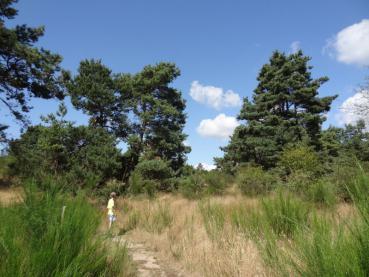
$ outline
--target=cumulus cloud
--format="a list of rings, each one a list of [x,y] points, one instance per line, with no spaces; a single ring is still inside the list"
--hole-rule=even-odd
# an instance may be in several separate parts
[[[340,107],[340,109],[339,113],[337,113],[335,117],[337,121],[340,125],[349,124],[355,124],[359,119],[363,119],[368,125],[369,123],[369,118],[366,116],[360,115],[359,110],[358,112],[359,107],[365,106],[369,106],[369,91],[363,90],[358,92],[354,95],[353,96],[348,98],[344,101]]]
[[[334,57],[340,62],[348,64],[355,64],[361,66],[369,66],[369,19],[364,19],[360,22],[352,25],[345,28],[339,32],[332,38],[329,40],[323,50],[323,52],[328,51],[329,54]]]
[[[209,171],[216,169],[216,166],[213,164],[201,163],[202,166],[204,170]],[[195,165],[196,169],[198,167],[200,163],[199,163]]]
[[[205,104],[218,110],[224,107],[233,107],[240,106],[242,103],[241,98],[238,94],[231,90],[228,90],[224,92],[223,88],[216,87],[212,86],[205,86],[201,84],[197,81],[193,81],[191,85],[190,92],[190,96],[197,102]]]
[[[293,54],[297,52],[301,49],[300,41],[293,41],[290,46],[291,53],[293,53]]]
[[[239,126],[239,123],[235,117],[229,116],[224,115],[226,114],[221,113],[213,119],[206,119],[202,120],[197,128],[197,132],[202,136],[204,137],[208,137],[224,139],[228,138],[233,132],[236,127]]]

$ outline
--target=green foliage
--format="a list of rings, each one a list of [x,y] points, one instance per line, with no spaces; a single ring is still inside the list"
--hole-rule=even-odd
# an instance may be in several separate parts
[[[291,173],[302,172],[312,177],[316,176],[322,168],[322,164],[319,160],[317,153],[310,147],[301,144],[296,146],[284,149],[280,156],[280,164],[285,170],[288,174]]]
[[[111,70],[98,61],[92,60],[81,61],[78,74],[70,80],[67,86],[72,97],[72,102],[75,107],[82,110],[90,116],[90,125],[101,127],[113,132],[117,137],[128,144],[128,151],[123,157],[123,178],[127,178],[139,161],[139,157],[144,156],[148,161],[157,157],[169,161],[170,166],[178,176],[186,160],[185,156],[191,149],[183,144],[187,136],[183,133],[186,117],[184,112],[185,106],[185,101],[182,97],[181,92],[169,85],[181,74],[179,70],[173,63],[161,63],[144,67],[142,71],[136,74],[112,74]]]
[[[225,190],[230,180],[230,176],[227,175],[220,171],[214,170],[210,171],[200,170],[202,171],[197,170],[196,172],[191,175],[179,178],[178,187],[179,192],[185,197],[191,199],[197,199],[207,195],[221,195]]]
[[[96,209],[81,195],[74,198],[55,192],[47,192],[43,193],[37,192],[31,187],[27,187],[24,202],[7,207],[0,207],[0,219],[2,223],[0,227],[0,276],[7,276],[117,276],[122,270],[122,266],[128,263],[128,255],[125,248],[120,248],[115,251],[109,247],[109,251],[101,237],[95,235],[100,224],[100,216]],[[61,216],[63,206],[65,207],[64,217]]]
[[[336,189],[337,194],[340,199],[346,201],[351,201],[352,199],[350,192],[354,190],[357,178],[361,175],[361,171],[358,165],[358,160],[351,156],[343,156],[334,160],[331,166],[331,172],[327,176],[328,181],[334,185]]]
[[[189,199],[196,199],[201,198],[204,194],[204,182],[203,177],[199,174],[192,174],[192,175],[185,177],[180,178],[179,183],[179,187],[178,189],[181,194],[185,197]]]
[[[67,182],[70,182],[69,189],[76,190],[79,188],[89,186],[91,188],[114,176],[115,171],[118,167],[118,158],[119,152],[116,147],[115,139],[102,128],[95,128],[83,126],[76,127],[71,123],[62,119],[66,112],[64,107],[62,106],[57,114],[62,118],[58,120],[53,114],[43,120],[50,126],[44,126],[40,125],[31,127],[18,139],[14,141],[10,144],[10,154],[15,160],[13,166],[13,170],[22,177],[26,178],[33,177],[39,180],[43,179],[45,175],[63,176]]]
[[[307,205],[299,199],[291,195],[291,194],[279,192],[275,198],[269,198],[263,199],[262,204],[262,208],[263,214],[268,225],[273,231],[277,235],[283,235],[288,237],[292,237],[297,230],[307,225],[308,220],[308,216],[309,210]]]
[[[172,186],[174,182],[173,177],[174,173],[167,162],[160,159],[155,159],[153,160],[143,160],[138,163],[135,169],[130,178],[130,189],[129,187],[130,192],[135,194],[142,193],[146,193],[149,195],[153,195],[157,190],[164,191],[170,191],[174,189]]]
[[[46,99],[55,98],[62,99],[64,96],[64,89],[62,83],[60,63],[62,59],[60,55],[54,54],[47,50],[35,46],[44,33],[44,27],[31,28],[24,24],[15,26],[8,29],[9,24],[5,24],[5,22],[14,18],[18,12],[13,6],[16,0],[2,0],[0,14],[0,76],[0,100],[15,118],[23,123],[29,123],[25,115],[31,108],[28,102],[31,97],[37,97]],[[5,142],[6,137],[5,132],[6,126],[0,123],[0,143]]]
[[[261,167],[251,166],[240,167],[238,174],[236,178],[238,187],[239,187],[243,194],[253,196],[266,193],[272,189],[278,181],[277,176],[272,175],[270,172],[264,171]]]
[[[11,171],[10,167],[14,162],[14,158],[8,155],[6,156],[0,156],[0,186],[3,185],[9,185],[10,183],[10,178],[12,174]]]
[[[318,88],[327,81],[327,77],[312,79],[310,71],[312,67],[308,65],[309,57],[303,55],[302,51],[289,55],[275,51],[270,59],[269,63],[264,65],[260,71],[258,78],[259,83],[254,91],[252,103],[246,97],[238,118],[246,122],[237,127],[228,146],[221,149],[225,152],[223,160],[217,160],[218,165],[233,163],[234,166],[241,163],[253,162],[266,168],[275,167],[280,153],[286,144],[294,144],[305,141],[317,150],[321,149],[320,137],[321,125],[324,120],[322,114],[330,110],[331,103],[337,96],[318,98]]]
[[[111,70],[102,64],[100,60],[85,60],[80,63],[78,71],[78,75],[67,83],[67,87],[73,104],[75,108],[81,110],[90,116],[90,126],[104,128],[114,133],[117,138],[124,139],[127,137],[129,130],[129,125],[127,117],[128,109],[125,97],[118,88],[121,82],[118,78],[122,79],[126,76],[116,76],[112,74]]]
[[[326,180],[322,179],[318,180],[317,180],[311,184],[308,188],[307,192],[307,196],[308,200],[314,203],[316,203],[322,206],[329,207],[333,206],[336,202],[336,193],[334,185]]]
[[[249,238],[257,238],[263,232],[265,224],[263,220],[263,216],[260,211],[255,208],[252,208],[244,206],[239,206],[231,210],[231,223],[234,228]]]
[[[215,170],[210,170],[212,171],[204,172],[203,175],[204,183],[206,190],[205,188],[205,193],[208,195],[220,195],[223,193],[227,186],[230,179],[229,176],[225,175],[223,172]]]
[[[354,203],[359,212],[357,218],[348,222],[339,222],[325,217],[315,216],[308,226],[303,226],[303,228],[297,228],[293,240],[289,241],[287,248],[277,246],[278,238],[270,236],[265,241],[260,243],[266,262],[270,265],[277,275],[320,276],[369,276],[369,270],[368,264],[369,256],[368,252],[369,246],[369,218],[368,214],[369,208],[369,179],[367,175],[362,172],[360,177],[354,186],[352,195]]]

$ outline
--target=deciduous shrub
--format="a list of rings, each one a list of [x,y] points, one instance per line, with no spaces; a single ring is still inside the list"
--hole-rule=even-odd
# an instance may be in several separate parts
[[[130,179],[130,192],[135,193],[140,193],[144,192],[152,195],[156,191],[170,191],[174,189],[174,183],[172,178],[174,177],[174,173],[167,162],[160,159],[155,159],[151,160],[144,160],[138,163]]]
[[[236,180],[238,186],[242,192],[246,195],[255,196],[253,195],[263,194],[271,190],[278,182],[278,177],[264,170],[260,167],[252,166],[247,166],[241,168],[238,173]]]
[[[320,179],[313,182],[311,183],[306,193],[308,200],[318,204],[322,206],[330,207],[334,205],[336,202],[336,195],[335,186],[331,183],[326,180],[322,179]]]
[[[287,174],[299,172],[302,172],[312,177],[318,175],[322,168],[322,165],[316,152],[311,148],[302,144],[292,147],[287,147],[281,154],[279,163],[282,168],[284,168]]]

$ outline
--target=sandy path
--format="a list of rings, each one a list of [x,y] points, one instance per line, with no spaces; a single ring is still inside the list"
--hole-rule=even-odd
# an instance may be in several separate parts
[[[169,266],[162,261],[159,261],[154,251],[152,251],[143,244],[138,242],[134,242],[130,240],[128,240],[123,236],[118,236],[113,239],[121,244],[125,244],[131,257],[133,261],[137,267],[137,276],[142,277],[181,277],[188,276],[173,268]]]

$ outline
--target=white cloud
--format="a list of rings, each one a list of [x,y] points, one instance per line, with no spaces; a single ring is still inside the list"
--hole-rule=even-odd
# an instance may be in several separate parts
[[[209,171],[216,169],[216,166],[213,164],[201,163],[202,166],[204,170]],[[196,164],[195,168],[196,168],[198,167],[200,163]]]
[[[345,28],[339,32],[331,39],[327,43],[322,52],[328,51],[330,55],[335,57],[340,62],[348,64],[355,64],[361,66],[369,66],[369,19],[364,19],[360,22],[352,25]]]
[[[213,119],[206,119],[202,120],[197,128],[197,131],[201,136],[206,137],[218,138],[225,139],[229,137],[233,132],[236,127],[239,126],[239,123],[235,117],[229,116],[224,115],[226,114],[221,113]]]
[[[340,107],[340,111],[335,115],[335,118],[340,125],[349,124],[354,124],[360,119],[364,119],[368,125],[369,119],[359,115],[358,110],[358,105],[363,106],[361,105],[365,105],[369,106],[369,91],[360,91],[353,95],[354,96],[348,98],[344,101]]]
[[[193,81],[191,85],[190,92],[190,96],[197,102],[205,104],[214,108],[218,110],[224,107],[232,107],[241,106],[242,102],[241,98],[238,94],[231,90],[224,92],[223,88],[216,87],[212,86],[205,86],[201,84],[197,81]]]
[[[300,41],[293,41],[290,46],[291,53],[293,54],[297,52],[301,49]]]

